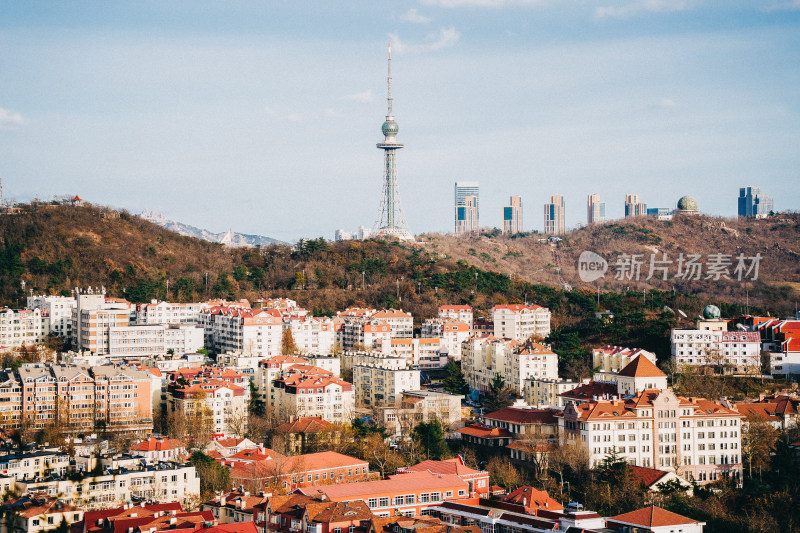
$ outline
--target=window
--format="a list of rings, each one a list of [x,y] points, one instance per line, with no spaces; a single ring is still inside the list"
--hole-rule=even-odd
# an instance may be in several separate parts
[[[411,494],[413,495],[406,495],[405,498],[405,504],[414,504],[415,502],[415,495]]]
[[[379,500],[379,506],[382,507],[388,507],[389,505],[389,498],[387,497],[381,497]]]
[[[369,498],[367,503],[369,508],[376,508],[378,505],[378,499],[376,498]]]

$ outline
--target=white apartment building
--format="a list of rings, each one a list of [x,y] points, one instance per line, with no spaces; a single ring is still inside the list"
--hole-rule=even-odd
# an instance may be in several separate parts
[[[67,339],[71,338],[73,325],[72,320],[72,313],[77,304],[75,298],[71,297],[48,295],[27,296],[26,309],[38,309],[49,312],[50,326],[50,331]]]
[[[319,417],[329,422],[341,423],[350,421],[354,413],[354,391],[352,385],[316,367],[309,367],[309,371],[296,373],[284,378],[279,378],[274,381],[274,389],[276,413],[280,421],[287,421],[292,417]]]
[[[388,355],[396,356],[407,360],[411,366],[420,369],[436,369],[441,368],[447,365],[448,359],[447,354],[442,352],[441,346],[441,342],[439,338],[410,338],[402,339],[382,340],[380,349],[381,353]]]
[[[10,454],[0,456],[0,475],[16,479],[30,479],[55,474],[62,476],[70,469],[70,455],[55,449],[43,449],[41,450]]]
[[[483,392],[488,391],[497,373],[502,377],[506,386],[511,387],[521,395],[524,394],[525,379],[533,378],[558,379],[558,356],[547,347],[537,343],[531,343],[523,347],[515,341],[508,339],[499,339],[486,334],[472,336],[462,346],[462,369],[465,379],[471,388]]]
[[[334,354],[326,353],[321,355],[308,354],[303,357],[310,365],[326,370],[335,376],[340,376],[342,369],[342,360],[340,356]]]
[[[617,390],[617,394],[621,396],[638,394],[647,390],[662,390],[668,388],[667,377],[645,354],[640,354],[620,371],[615,373],[608,372],[596,373],[593,378],[594,382],[615,383]]]
[[[17,480],[15,484],[17,490],[24,492],[43,492],[51,496],[56,496],[69,505],[74,505],[86,510],[97,510],[121,505],[135,497],[167,501],[186,501],[200,496],[200,481],[194,466],[175,463],[161,463],[151,466],[141,465],[141,458],[130,458],[130,460],[116,462],[121,464],[111,466],[99,475],[85,474],[78,480],[61,477],[56,478],[50,477],[33,480]]]
[[[353,387],[355,395],[355,408],[369,409],[387,407],[397,407],[402,400],[402,394],[407,391],[420,390],[420,373],[419,369],[399,368],[388,368],[376,365],[358,365],[353,368]]]
[[[565,441],[583,442],[589,452],[591,466],[596,466],[614,449],[623,457],[634,465],[664,469],[676,469],[679,476],[703,484],[726,476],[740,481],[742,472],[741,453],[741,415],[736,411],[706,399],[677,397],[671,389],[649,390],[629,399],[593,400],[577,406],[571,402],[567,404],[559,421],[559,430]]]
[[[212,307],[201,312],[199,318],[199,323],[203,326],[206,346],[215,353],[240,352],[265,357],[269,357],[281,354],[281,342],[283,331],[283,320],[279,311],[275,310],[254,310],[247,307],[230,305]]]
[[[592,366],[600,372],[618,372],[640,355],[643,355],[653,363],[656,363],[656,354],[642,349],[606,345],[601,347],[592,349],[592,355],[593,361]]]
[[[470,321],[466,322],[458,319],[450,318],[441,318],[429,319],[423,322],[421,326],[421,337],[426,338],[439,338],[442,346],[442,351],[448,354],[448,356],[456,360],[461,360],[461,347],[463,342],[469,338],[471,329],[471,307],[470,310]]]
[[[187,445],[183,442],[175,439],[150,437],[131,446],[130,450],[131,456],[144,458],[147,462],[155,464],[161,462],[180,461],[188,458]]]
[[[24,345],[29,346],[44,343],[50,331],[50,319],[48,310],[36,309],[15,310],[6,308],[0,311],[0,348],[16,348]]]
[[[559,394],[569,391],[579,386],[581,383],[577,381],[565,380],[561,378],[528,378],[524,380],[523,391],[523,397],[526,404],[533,407],[540,408],[563,408],[566,402]]]
[[[347,372],[352,370],[355,366],[364,365],[368,366],[372,365],[384,368],[405,369],[411,369],[413,365],[411,361],[407,358],[394,355],[386,355],[380,352],[372,352],[368,353],[360,352],[345,352],[341,357],[341,366],[342,372]]]
[[[381,409],[383,425],[396,436],[407,435],[418,423],[437,420],[445,430],[458,428],[463,425],[461,421],[461,402],[465,396],[424,390],[413,390],[402,393],[401,400],[397,406],[389,407]]]
[[[316,354],[326,354],[331,352],[336,339],[334,325],[332,319],[325,317],[313,317],[306,314],[284,317],[283,328],[291,330],[294,341],[299,350],[303,353]]]
[[[468,305],[443,305],[439,307],[438,314],[438,318],[456,320],[468,324],[471,329],[473,322],[473,308]]]
[[[492,308],[492,317],[494,325],[494,336],[500,338],[508,338],[523,342],[532,337],[544,340],[550,333],[551,312],[547,309],[537,305],[507,304],[509,305],[497,305]]]
[[[262,399],[271,407],[275,407],[275,395],[273,387],[273,383],[285,370],[294,365],[301,365],[308,364],[307,359],[294,356],[282,356],[278,355],[259,361],[258,365],[255,372],[255,382]]]
[[[112,329],[116,330],[129,327],[129,311],[123,308],[99,309],[79,309],[78,320],[74,327],[74,331],[78,340],[77,347],[79,351],[86,351],[96,355],[104,355],[110,353],[111,346],[110,342]],[[164,353],[152,351],[146,353]]]
[[[343,323],[339,331],[339,336],[341,340],[341,345],[345,351],[350,351],[362,346],[368,349],[380,349],[383,341],[389,341],[393,338],[391,326],[388,323],[376,320],[360,320],[348,320]]]
[[[337,340],[344,350],[349,351],[353,350],[355,345],[363,345],[369,348],[376,347],[381,338],[397,339],[413,337],[413,316],[400,310],[393,309],[378,311],[373,309],[357,308],[350,308],[338,313],[335,322],[339,324]]]
[[[164,342],[165,352],[172,350],[173,355],[194,354],[204,347],[204,331],[202,327],[190,324],[170,324],[164,330]]]
[[[187,387],[177,388],[168,392],[168,400],[171,410],[185,416],[190,417],[198,413],[201,408],[213,419],[213,432],[218,435],[228,435],[234,433],[234,428],[241,426],[242,420],[246,429],[250,389],[246,386],[241,386],[214,379],[203,379]]]
[[[745,371],[749,369],[760,368],[761,362],[761,338],[759,332],[745,331],[726,331],[706,329],[694,330],[671,330],[671,351],[672,359],[679,365],[714,365],[723,364],[739,371]]]
[[[129,326],[120,327],[108,327],[108,348],[103,352],[112,357],[121,357],[160,354],[166,353],[165,342],[165,327],[161,325],[143,325]]]
[[[137,304],[135,308],[135,324],[165,324],[188,325],[196,325],[201,311],[210,307],[209,302],[181,303],[176,303],[152,300],[149,304]]]

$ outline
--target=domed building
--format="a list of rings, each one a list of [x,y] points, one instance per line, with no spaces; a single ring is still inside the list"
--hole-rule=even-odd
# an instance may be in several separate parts
[[[695,215],[699,214],[697,201],[691,196],[686,195],[680,198],[677,204],[677,208],[674,212],[674,214],[689,215]]]

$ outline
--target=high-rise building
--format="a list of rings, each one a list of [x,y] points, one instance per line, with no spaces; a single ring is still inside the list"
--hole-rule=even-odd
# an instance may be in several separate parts
[[[588,196],[587,209],[587,224],[602,223],[605,221],[605,203],[601,202],[599,194],[592,194]]]
[[[457,234],[466,231],[471,231],[479,227],[479,186],[478,182],[473,181],[455,182],[455,193],[454,197],[455,215],[455,231]],[[470,225],[464,222],[468,220],[472,221],[474,217],[474,224]],[[470,205],[467,206],[467,197],[472,198]],[[470,228],[463,230],[459,230],[460,227],[464,228],[465,224]],[[469,209],[459,209],[460,207],[469,207]]]
[[[392,85],[391,68],[391,49],[389,46],[387,86],[387,112],[386,119],[382,126],[382,132],[386,138],[376,146],[384,151],[384,176],[383,195],[379,217],[375,225],[374,235],[380,237],[391,237],[403,240],[413,240],[413,236],[410,232],[401,207],[397,180],[396,161],[396,151],[403,148],[403,144],[397,142],[396,138],[399,128],[393,116],[393,100],[391,90]]]
[[[639,201],[638,195],[634,194],[629,194],[625,196],[625,218],[647,215],[647,204]]]
[[[513,234],[523,232],[522,205],[521,196],[510,196],[509,206],[504,206],[503,211],[503,233],[508,233]]]
[[[475,196],[466,196],[463,205],[456,205],[455,210],[455,234],[469,233],[478,229],[478,206],[477,208],[478,198]]]
[[[544,205],[544,232],[552,234],[561,234],[565,233],[565,204],[563,196],[559,195],[553,195],[551,198],[551,202]]]
[[[774,203],[772,198],[762,193],[760,187],[755,186],[741,188],[738,200],[738,215],[741,217],[751,217],[762,218],[768,216],[770,212],[774,210]]]

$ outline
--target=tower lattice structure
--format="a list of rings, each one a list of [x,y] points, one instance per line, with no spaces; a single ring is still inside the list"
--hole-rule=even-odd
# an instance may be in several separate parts
[[[401,206],[398,187],[396,154],[397,150],[403,148],[403,144],[396,141],[396,136],[399,130],[397,123],[394,118],[393,109],[391,63],[391,48],[389,44],[387,87],[387,112],[386,119],[381,128],[384,136],[384,142],[377,143],[376,147],[384,151],[384,177],[383,192],[379,217],[375,224],[374,233],[377,236],[393,237],[402,240],[413,240],[413,236],[409,230]]]

